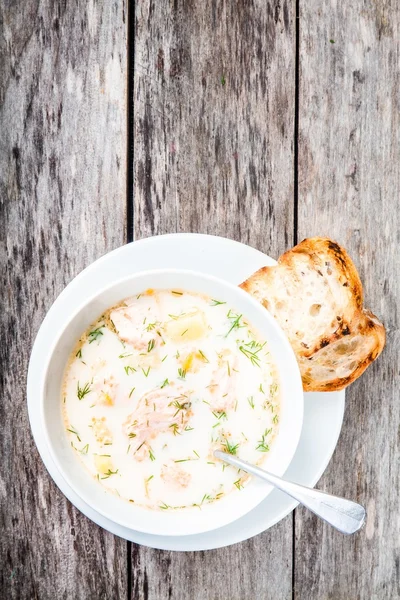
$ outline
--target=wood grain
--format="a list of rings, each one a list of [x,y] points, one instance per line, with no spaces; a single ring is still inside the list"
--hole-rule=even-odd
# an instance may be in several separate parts
[[[286,1],[233,3],[227,2],[174,2],[145,0],[137,4],[135,23],[134,153],[135,161],[135,236],[140,237],[173,231],[193,231],[221,235],[248,243],[275,256],[292,243],[293,213],[294,54],[293,2]]]
[[[400,488],[400,422],[398,350],[400,344],[398,300],[400,293],[399,273],[400,189],[400,86],[399,63],[400,8],[396,1],[319,2],[301,2],[300,26],[299,202],[299,238],[317,234],[329,235],[346,246],[359,269],[365,288],[366,304],[383,319],[388,332],[387,346],[380,358],[347,392],[345,419],[340,440],[330,466],[319,485],[324,489],[356,499],[367,506],[368,518],[366,528],[355,537],[345,538],[302,510],[296,512],[295,567],[295,598],[347,600],[400,598],[400,532],[398,492]]]
[[[126,9],[123,2],[54,3],[49,1],[30,0],[23,2],[8,2],[0,4],[0,111],[1,281],[3,302],[0,355],[1,372],[0,435],[1,468],[0,485],[0,597],[9,600],[71,598],[77,599],[123,597],[127,595],[126,543],[100,529],[74,509],[54,485],[41,462],[30,435],[25,396],[26,374],[30,350],[37,330],[47,310],[64,285],[84,267],[105,252],[123,243],[126,237]]]
[[[232,3],[226,2],[155,2],[147,0],[137,3],[135,23],[134,140],[135,176],[134,198],[135,234],[137,238],[155,234],[179,231],[191,231],[221,235],[247,243],[276,256],[293,242],[294,39],[294,3],[288,1]],[[197,553],[176,553],[133,547],[133,597],[145,600],[181,599],[202,600],[225,598],[248,600],[259,598],[290,599],[292,583],[292,520],[290,516],[278,527],[245,543],[216,551]]]

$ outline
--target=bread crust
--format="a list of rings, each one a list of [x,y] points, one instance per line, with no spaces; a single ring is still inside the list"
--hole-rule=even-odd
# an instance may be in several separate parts
[[[262,268],[239,286],[258,299],[276,318],[288,337],[295,352],[300,367],[304,391],[339,391],[355,381],[380,354],[385,344],[385,329],[377,317],[363,307],[363,288],[356,267],[344,248],[328,238],[315,237],[306,239],[280,257],[276,266]],[[310,303],[318,295],[325,299],[323,319],[317,315],[322,305]],[[295,331],[299,316],[301,310],[300,320],[304,323],[303,332]],[[311,335],[317,323],[316,336]],[[294,298],[285,301],[293,294]]]

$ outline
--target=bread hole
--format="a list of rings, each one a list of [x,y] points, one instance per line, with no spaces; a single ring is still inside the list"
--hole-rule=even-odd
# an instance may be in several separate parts
[[[319,315],[320,310],[322,305],[320,304],[312,304],[309,310],[310,315],[314,317]]]
[[[335,349],[336,354],[342,355],[347,353],[348,351],[348,344],[342,343],[341,343],[337,345]]]
[[[353,371],[356,367],[358,363],[356,361],[352,361],[349,365],[348,367],[349,371]]]

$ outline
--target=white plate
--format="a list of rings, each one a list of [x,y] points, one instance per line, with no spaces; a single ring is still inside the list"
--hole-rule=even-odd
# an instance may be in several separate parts
[[[58,487],[77,508],[97,524],[122,538],[154,548],[185,551],[212,549],[242,541],[262,532],[278,522],[294,509],[297,503],[276,489],[260,504],[248,514],[231,524],[206,533],[177,537],[158,536],[142,533],[120,526],[100,515],[78,497],[62,477],[52,460],[46,446],[38,416],[39,394],[39,375],[53,340],[53,332],[57,330],[57,322],[67,313],[71,314],[88,295],[92,295],[104,285],[104,281],[112,282],[135,272],[149,269],[172,268],[192,269],[226,279],[237,285],[260,267],[276,263],[270,257],[248,246],[223,238],[198,234],[174,234],[144,239],[122,247],[102,257],[77,276],[62,292],[49,311],[40,328],[33,347],[28,371],[28,407],[32,433],[44,464]],[[296,454],[285,476],[304,485],[314,486],[324,471],[334,451],[340,431],[344,412],[344,392],[305,394],[305,407],[303,429]]]

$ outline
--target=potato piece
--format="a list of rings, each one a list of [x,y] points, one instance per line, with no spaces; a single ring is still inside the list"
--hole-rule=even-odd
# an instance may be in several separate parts
[[[165,334],[173,341],[177,343],[191,341],[204,337],[207,332],[207,325],[204,313],[200,311],[197,311],[192,313],[186,314],[167,322],[165,325]]]
[[[98,472],[102,474],[106,474],[113,470],[113,465],[110,457],[106,456],[96,455],[94,459],[95,466]]]

